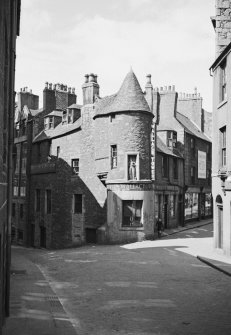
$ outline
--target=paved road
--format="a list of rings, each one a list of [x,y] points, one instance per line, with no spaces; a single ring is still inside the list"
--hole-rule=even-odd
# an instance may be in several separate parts
[[[124,335],[189,335],[193,334],[208,335],[231,335],[231,320],[230,316],[231,304],[231,278],[200,262],[196,258],[176,250],[173,246],[169,247],[138,249],[126,249],[119,246],[87,246],[82,248],[57,251],[32,251],[27,255],[36,262],[61,300],[65,309],[74,322],[79,335],[109,335],[113,334]],[[167,237],[166,239],[173,239],[173,245],[180,246],[180,238],[195,237],[200,239],[203,244],[203,237],[211,237],[212,226],[206,226]]]

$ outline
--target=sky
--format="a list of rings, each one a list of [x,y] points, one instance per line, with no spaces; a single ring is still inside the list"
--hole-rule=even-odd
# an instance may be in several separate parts
[[[42,107],[42,93],[46,81],[50,83],[62,83],[68,86],[75,87],[77,95],[77,103],[82,104],[82,86],[85,74],[93,73],[97,74],[101,97],[116,93],[119,89],[127,73],[132,68],[138,79],[143,90],[145,89],[146,75],[151,73],[153,88],[157,87],[175,85],[177,92],[193,93],[195,86],[203,98],[203,106],[207,111],[212,112],[212,78],[209,74],[209,68],[215,58],[215,34],[210,17],[215,15],[215,0],[47,0],[22,0],[20,34],[17,40],[16,79],[15,87],[17,92],[23,87],[27,87],[40,97],[40,107]]]

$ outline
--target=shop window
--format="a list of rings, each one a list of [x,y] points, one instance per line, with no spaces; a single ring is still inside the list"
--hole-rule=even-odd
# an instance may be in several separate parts
[[[194,186],[195,182],[196,168],[195,167],[191,167],[190,169],[191,173],[191,184],[193,184]]]
[[[190,193],[186,192],[185,195],[185,220],[191,219],[198,218],[199,213],[198,210],[198,193]]]
[[[51,190],[47,189],[45,193],[45,210],[46,214],[51,214],[51,202],[52,204],[51,195]]]
[[[41,204],[41,193],[40,189],[36,189],[35,192],[35,210],[36,212],[40,212]]]
[[[206,193],[205,196],[205,216],[209,216],[212,215],[212,194],[210,193]]]
[[[23,204],[20,204],[20,218],[22,219],[24,216],[24,208]]]
[[[220,129],[220,141],[221,157],[221,166],[226,166],[226,126]]]
[[[72,162],[72,174],[75,175],[79,175],[79,159],[73,159]]]
[[[123,203],[123,217],[122,226],[127,227],[137,227],[142,226],[142,209],[143,201],[141,200],[124,200]]]
[[[221,63],[220,68],[220,102],[221,102],[227,99],[226,85],[227,83],[227,74],[226,59]]]
[[[137,180],[139,179],[138,172],[138,155],[136,154],[132,154],[127,156],[128,164],[128,180]]]
[[[111,145],[111,169],[113,169],[117,167],[117,145]]]
[[[176,147],[177,139],[177,132],[173,131],[167,131],[167,146],[170,148],[174,148]]]
[[[78,214],[82,214],[82,210],[83,200],[82,194],[74,194],[73,199],[73,213]]]
[[[163,155],[162,158],[162,177],[164,178],[168,178],[169,176],[169,170],[168,161],[168,157],[165,155]]]
[[[173,158],[173,175],[174,179],[178,179],[178,159],[177,158]]]

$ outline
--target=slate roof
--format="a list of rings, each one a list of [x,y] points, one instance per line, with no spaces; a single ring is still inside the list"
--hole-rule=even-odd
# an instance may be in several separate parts
[[[174,157],[182,158],[182,157],[176,148],[175,150],[174,148],[174,151],[170,150],[159,137],[157,134],[157,141],[156,146],[157,144],[156,149],[157,151],[163,153],[167,155],[170,155]]]
[[[202,132],[196,124],[192,122],[189,118],[178,112],[176,114],[176,119],[181,123],[184,128],[186,132],[197,137],[207,141],[210,142],[211,142],[211,140],[206,134]]]
[[[64,126],[61,122],[59,125],[52,129],[44,130],[41,132],[34,138],[33,143],[40,142],[45,140],[54,138],[62,136],[72,132],[76,130],[81,128],[82,121],[80,117],[78,120],[77,120],[72,124],[64,124]]]
[[[36,110],[30,109],[30,111],[32,116],[35,116],[41,112],[43,112],[43,108],[41,108]]]
[[[96,111],[95,118],[99,115],[106,115],[112,113],[119,112],[138,111],[151,113],[150,109],[142,91],[139,83],[132,69],[127,75],[124,80],[122,84],[118,93],[114,95],[108,96],[103,99],[100,99],[96,105]]]

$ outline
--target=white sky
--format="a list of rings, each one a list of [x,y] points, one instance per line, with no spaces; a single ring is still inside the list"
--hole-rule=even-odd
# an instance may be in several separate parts
[[[76,88],[78,103],[82,103],[82,93],[81,86],[84,81],[84,74],[93,72],[98,75],[98,80],[100,87],[100,96],[116,93],[119,89],[131,65],[144,91],[146,80],[146,74],[150,73],[152,77],[152,83],[154,87],[175,85],[178,92],[193,93],[195,85],[203,98],[203,106],[206,110],[211,111],[212,103],[212,79],[209,75],[209,68],[215,58],[215,34],[210,19],[215,13],[215,0],[22,0],[21,22],[20,35],[17,40],[16,81],[16,91],[26,86],[41,98],[40,108],[42,105],[42,92],[46,81],[53,83],[62,83]]]

